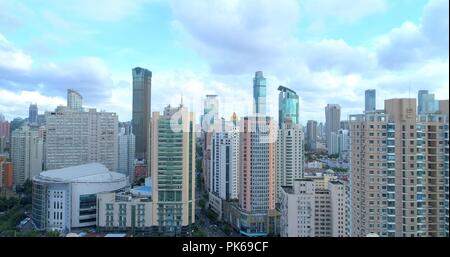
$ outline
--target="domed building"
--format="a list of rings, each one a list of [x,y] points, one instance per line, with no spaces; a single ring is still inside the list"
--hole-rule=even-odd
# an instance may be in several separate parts
[[[128,186],[128,178],[123,174],[109,171],[104,165],[97,163],[92,163],[47,171],[41,173],[33,178],[32,211],[32,219],[39,230],[52,230],[64,232],[70,232],[72,228],[76,228],[87,227],[96,225],[96,214],[97,194],[103,192],[113,192],[124,188]]]

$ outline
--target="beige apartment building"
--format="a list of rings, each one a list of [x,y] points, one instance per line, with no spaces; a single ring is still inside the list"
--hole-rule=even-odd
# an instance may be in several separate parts
[[[371,233],[383,236],[409,237],[438,236],[445,236],[448,222],[448,172],[448,120],[448,110],[440,110],[435,113],[428,113],[417,115],[415,99],[387,99],[385,103],[385,110],[367,112],[363,115],[350,115],[351,147],[351,236],[365,236]]]
[[[388,169],[392,174],[396,172],[392,167],[388,167],[387,162],[388,156],[387,137],[388,125],[386,115],[381,112],[373,112],[364,114],[350,116],[351,150],[351,204],[351,226],[352,236],[365,236],[370,233],[375,233],[383,236],[387,236],[387,211],[388,207],[387,186]],[[395,158],[395,154],[391,154],[388,159]]]
[[[196,139],[194,131],[195,119],[195,114],[182,105],[178,107],[171,107],[170,105],[165,108],[163,113],[153,112],[151,123],[150,148],[151,157],[149,158],[151,165],[153,208],[153,225],[156,226],[159,233],[168,234],[181,234],[187,232],[187,228],[195,222],[195,141]]]

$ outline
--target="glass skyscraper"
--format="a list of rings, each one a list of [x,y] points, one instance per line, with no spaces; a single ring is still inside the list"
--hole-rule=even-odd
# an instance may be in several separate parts
[[[428,90],[419,90],[418,93],[418,114],[422,114],[424,111],[424,102],[425,104],[424,96],[427,95],[428,95]]]
[[[147,134],[151,113],[151,84],[152,72],[143,68],[137,67],[132,70],[133,82],[133,98],[132,129],[135,136],[135,155],[137,159],[147,159]]]
[[[371,111],[375,111],[376,109],[376,90],[374,89],[369,89],[365,91],[365,110],[366,112]]]
[[[263,77],[263,72],[258,70],[255,74],[255,78],[253,80],[253,92],[254,108],[254,112],[255,114],[266,115],[266,78]]]
[[[435,95],[428,92],[428,90],[419,90],[418,95],[418,114],[426,114],[435,113],[439,111],[439,101],[435,99]]]
[[[28,122],[31,124],[35,124],[37,121],[38,109],[37,104],[30,104],[29,109],[29,118]]]
[[[74,90],[70,89],[68,89],[67,92],[67,107],[73,110],[78,111],[83,111],[82,103],[83,99],[81,95],[81,94]]]
[[[287,118],[291,120],[293,124],[299,124],[299,98],[295,91],[292,90],[283,86],[279,86],[278,90],[280,91],[279,96],[279,116],[278,118],[279,128],[282,128],[282,126]]]

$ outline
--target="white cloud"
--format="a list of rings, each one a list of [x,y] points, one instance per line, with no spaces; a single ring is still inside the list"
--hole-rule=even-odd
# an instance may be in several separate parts
[[[299,15],[298,4],[295,0],[280,1],[276,3],[268,0],[231,1],[227,0],[208,1],[196,0],[192,1],[174,0],[172,6],[175,19],[173,23],[175,28],[186,36],[187,44],[191,46],[203,57],[210,61],[212,69],[218,73],[239,72],[236,68],[241,68],[241,72],[246,72],[267,67],[294,39],[293,35]]]
[[[37,91],[32,91],[22,90],[18,92],[14,92],[6,89],[0,88],[0,113],[3,113],[6,117],[6,119],[11,120],[16,117],[28,117],[28,112],[29,104],[34,103],[38,103],[39,113],[42,113],[46,110],[51,110],[55,109],[59,105],[65,105],[66,103],[65,99],[58,97],[47,96]]]
[[[271,105],[270,114],[276,117],[278,85],[284,85],[296,91],[300,97],[300,119],[303,124],[309,119],[324,121],[324,106],[328,103],[339,103],[342,107],[342,120],[349,114],[362,112],[364,104],[363,91],[368,88],[376,88],[378,105],[381,109],[383,98],[408,97],[409,89],[414,97],[418,89],[428,89],[436,93],[440,99],[448,94],[448,51],[442,48],[448,44],[448,20],[448,12],[441,7],[447,3],[440,1],[431,1],[424,10],[423,19],[417,24],[407,21],[400,26],[374,40],[375,49],[350,45],[342,39],[325,39],[317,41],[300,41],[296,36],[297,25],[303,10],[298,1],[290,0],[276,2],[267,0],[250,0],[246,1],[228,0],[205,1],[195,0],[191,1],[173,0],[171,4],[173,11],[173,25],[175,30],[182,33],[181,43],[190,47],[205,59],[212,71],[195,73],[188,70],[154,71],[152,85],[152,111],[162,111],[167,104],[178,105],[182,94],[185,105],[197,113],[201,113],[202,97],[206,94],[218,94],[221,102],[219,110],[222,116],[228,119],[234,110],[241,116],[250,114],[252,108],[251,101],[252,79],[256,70],[263,70],[268,82],[268,94]],[[67,88],[77,88],[85,97],[87,106],[118,112],[120,121],[131,120],[132,96],[131,73],[127,72],[118,77],[112,75],[109,68],[99,57],[83,57],[63,63],[41,63],[30,65],[31,70],[20,76],[15,72],[2,72],[0,64],[0,87],[17,95],[32,88],[48,96],[64,96]],[[334,14],[332,10],[336,2],[321,1],[323,12],[345,22],[354,22],[366,16],[386,10],[385,1],[369,1],[366,7],[357,2],[344,0]],[[99,15],[99,20],[114,21],[124,18],[139,10],[130,7],[121,14],[116,13],[113,5],[110,17]],[[130,53],[125,49],[122,54],[126,56]],[[364,9],[372,3],[373,9]],[[85,13],[86,17],[93,14]]]
[[[157,2],[159,0],[135,0],[131,1],[125,0],[97,0],[93,1],[89,0],[79,0],[71,2],[73,3],[70,6],[72,10],[76,11],[80,15],[90,19],[107,22],[118,21],[138,13],[144,4]]]
[[[448,61],[449,27],[449,21],[448,0],[432,0],[425,6],[421,23],[417,25],[411,22],[404,22],[400,27],[392,29],[388,34],[384,35],[377,39],[377,53],[380,65],[389,69],[399,69],[411,67],[416,67],[432,59],[443,59]]]
[[[388,7],[386,0],[366,0],[362,1],[346,0],[306,0],[301,2],[301,9],[303,14],[309,17],[316,19],[329,19],[330,17],[334,17],[341,21],[349,23],[356,22],[364,17],[372,15],[377,13],[381,13],[386,11]]]
[[[30,70],[32,66],[32,58],[21,50],[12,45],[1,33],[0,35],[0,74],[3,70],[7,72],[12,71],[26,72]]]

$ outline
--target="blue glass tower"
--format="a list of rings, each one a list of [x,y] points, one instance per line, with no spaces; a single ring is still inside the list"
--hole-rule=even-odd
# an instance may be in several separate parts
[[[374,89],[369,89],[365,91],[365,110],[366,112],[371,111],[375,111],[376,109],[376,90]]]
[[[266,78],[263,77],[263,72],[258,70],[255,74],[255,78],[253,80],[253,92],[254,108],[254,112],[255,114],[266,115]]]
[[[282,128],[282,126],[285,121],[285,120],[289,118],[292,122],[294,124],[299,124],[299,98],[295,91],[292,90],[283,86],[279,86],[278,90],[280,91],[279,96],[279,128]]]

